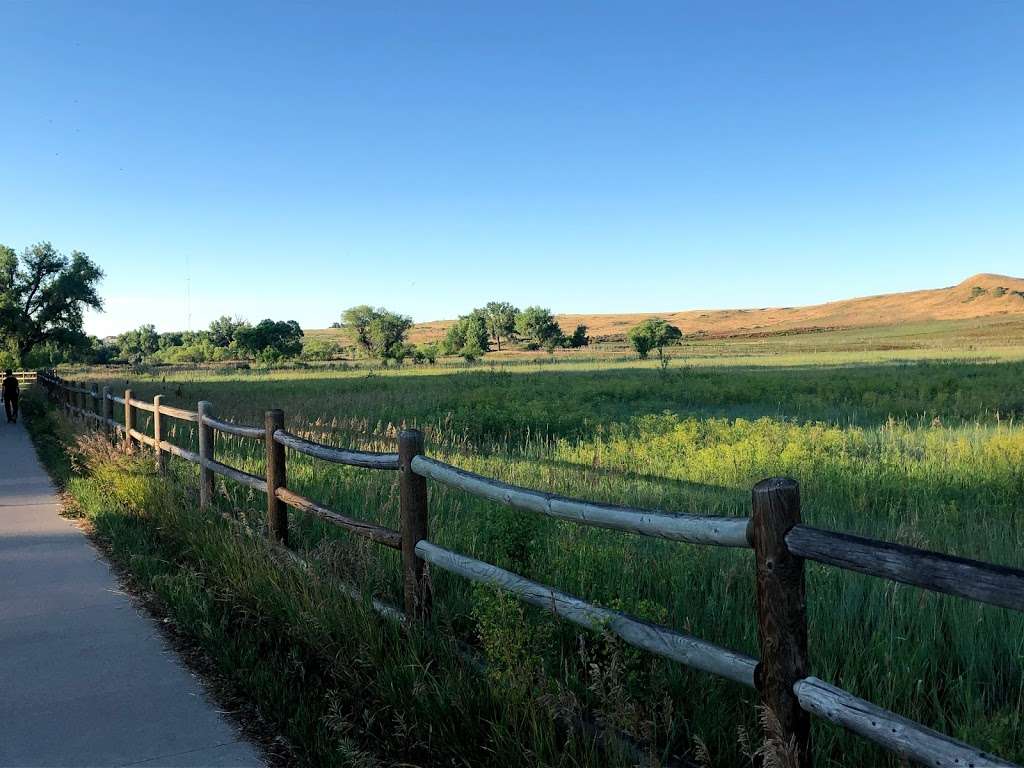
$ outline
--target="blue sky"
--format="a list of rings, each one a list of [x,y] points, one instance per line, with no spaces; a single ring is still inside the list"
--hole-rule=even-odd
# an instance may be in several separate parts
[[[382,304],[424,320],[455,316],[494,298],[570,312],[663,311],[703,307],[794,305],[865,294],[948,285],[981,270],[1024,275],[1024,2],[735,3],[493,2],[452,3],[0,2],[0,242],[19,248],[45,238],[64,250],[83,249],[104,267],[107,313],[89,318],[88,329],[101,335],[153,321],[162,330],[186,327],[186,275],[191,285],[191,327],[224,313],[298,320],[305,327],[324,327],[355,303]]]

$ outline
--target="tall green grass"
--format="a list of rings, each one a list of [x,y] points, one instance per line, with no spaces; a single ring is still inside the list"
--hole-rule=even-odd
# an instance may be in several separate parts
[[[187,381],[132,380],[135,392],[147,397],[161,391],[177,405],[212,399],[219,415],[258,424],[266,407],[284,407],[291,429],[323,442],[391,451],[397,428],[406,423],[428,431],[428,452],[460,466],[517,484],[597,500],[683,512],[746,515],[751,485],[766,476],[789,475],[800,481],[807,523],[1020,567],[1024,566],[1024,428],[1024,364],[927,363],[910,366],[725,367],[679,371],[619,369],[522,373],[507,371],[399,374],[234,374]],[[876,703],[1012,760],[1024,761],[1024,618],[1018,614],[812,565],[807,568],[812,672]],[[443,574],[435,574],[435,630],[476,646],[489,661],[489,676],[533,703],[536,714],[603,721],[654,745],[654,754],[687,753],[699,740],[723,767],[741,761],[736,728],[754,729],[754,694],[731,684],[613,647]],[[673,544],[578,526],[508,510],[440,486],[431,487],[431,538],[439,543],[605,605],[618,607],[741,651],[757,655],[751,553]],[[347,514],[398,527],[395,474],[335,467],[290,454],[289,486]],[[294,544],[306,557],[385,598],[399,600],[398,559],[301,515],[293,516]],[[815,751],[821,765],[896,765],[865,742],[821,722],[815,724]],[[217,449],[224,461],[261,473],[262,449],[244,441],[220,437]],[[222,486],[223,500],[258,526],[263,500],[242,488]],[[175,439],[194,440],[185,429]]]

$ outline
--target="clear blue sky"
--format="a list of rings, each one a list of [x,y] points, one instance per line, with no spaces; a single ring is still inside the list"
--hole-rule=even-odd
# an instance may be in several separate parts
[[[863,294],[948,285],[980,270],[1024,275],[1024,1],[824,3],[482,2],[450,3],[0,2],[0,241],[18,248],[46,238],[63,250],[83,249],[105,268],[106,314],[89,318],[89,331],[103,334],[154,321],[162,331],[186,326],[186,274],[190,275],[193,329],[224,313],[298,320],[305,327],[324,327],[353,303],[382,304],[422,320],[451,317],[494,298],[549,306],[556,311],[663,311],[702,307],[793,305]]]

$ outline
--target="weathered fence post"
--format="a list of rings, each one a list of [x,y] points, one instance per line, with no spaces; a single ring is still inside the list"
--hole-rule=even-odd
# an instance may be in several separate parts
[[[156,458],[156,468],[162,474],[166,472],[167,464],[167,455],[161,447],[162,435],[162,424],[160,408],[162,401],[162,395],[155,395],[153,399],[154,410],[153,413],[153,428],[155,444]]]
[[[415,553],[415,546],[421,540],[428,538],[428,503],[426,479],[412,472],[411,463],[415,457],[424,453],[424,436],[418,429],[401,430],[398,439],[399,454],[401,537],[404,580],[404,605],[406,617],[411,621],[425,621],[429,618],[431,607],[430,585],[425,562]]]
[[[806,602],[804,560],[790,553],[785,542],[785,534],[801,520],[799,484],[789,478],[771,478],[757,483],[752,492],[752,532],[756,563],[758,630],[761,658],[755,672],[755,682],[763,704],[777,721],[779,733],[770,725],[764,734],[769,755],[776,758],[776,764],[806,768],[811,767],[809,714],[802,710],[793,690],[793,685],[808,675]]]
[[[200,462],[200,504],[203,509],[207,507],[212,503],[214,484],[214,471],[207,467],[207,462],[214,459],[214,429],[205,422],[205,417],[214,415],[212,404],[208,401],[200,401],[197,406],[198,418],[198,435]]]
[[[113,402],[111,398],[111,391],[109,386],[102,387],[102,415],[104,420],[103,425],[106,432],[109,436],[113,431],[111,424],[113,416]]]
[[[130,451],[132,446],[132,436],[131,434],[135,427],[135,410],[131,404],[133,393],[131,389],[126,389],[124,395],[124,419],[125,425],[124,446],[126,451]]]
[[[100,416],[99,388],[98,384],[94,383],[91,386],[90,393],[92,404],[91,413],[96,416]],[[94,426],[96,425],[97,419],[90,419]]]
[[[274,409],[265,412],[265,432],[267,497],[267,520],[268,532],[273,540],[286,545],[288,540],[288,520],[287,507],[276,495],[277,488],[286,487],[287,480],[285,447],[274,439],[274,432],[284,428],[284,415],[281,409]]]

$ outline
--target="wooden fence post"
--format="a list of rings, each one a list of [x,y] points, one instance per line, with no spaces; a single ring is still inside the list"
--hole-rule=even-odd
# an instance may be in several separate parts
[[[425,621],[430,617],[431,605],[430,585],[425,563],[415,552],[415,546],[421,540],[428,538],[428,503],[426,479],[412,472],[411,463],[415,456],[424,454],[424,435],[418,430],[401,430],[398,438],[400,482],[400,497],[401,537],[404,580],[404,606],[407,619],[411,621]]]
[[[286,487],[287,480],[285,447],[274,439],[274,431],[284,428],[284,415],[282,410],[274,409],[265,412],[265,431],[267,498],[267,524],[270,537],[281,544],[288,545],[288,521],[287,506],[276,495],[276,489]]]
[[[789,478],[771,478],[757,483],[752,492],[752,530],[756,564],[758,628],[761,658],[755,673],[755,682],[763,704],[777,721],[778,731],[769,725],[764,736],[769,757],[774,756],[777,764],[805,768],[811,767],[809,714],[801,709],[792,686],[808,675],[806,602],[804,560],[790,553],[785,542],[785,534],[801,520],[799,484]]]
[[[126,389],[124,395],[124,419],[125,425],[124,446],[126,451],[130,451],[132,444],[131,432],[135,427],[135,410],[131,404],[133,393],[131,389]]]
[[[92,403],[91,413],[97,416],[101,415],[100,414],[99,389],[98,384],[94,383],[91,386],[90,394]],[[89,419],[95,427],[96,425],[97,419]]]
[[[167,466],[167,455],[162,449],[160,444],[162,440],[162,424],[160,408],[162,401],[162,395],[155,395],[153,399],[154,410],[153,413],[153,427],[155,443],[156,459],[156,468],[162,474],[166,472]]]
[[[205,423],[205,417],[214,415],[212,404],[208,401],[200,401],[197,406],[198,418],[198,435],[200,462],[200,504],[203,509],[207,507],[212,503],[214,486],[214,472],[206,466],[207,461],[214,459],[214,432],[212,427]]]
[[[101,411],[104,421],[103,426],[109,437],[113,431],[113,429],[110,424],[113,416],[113,402],[111,399],[111,390],[109,386],[102,387],[102,396]]]

